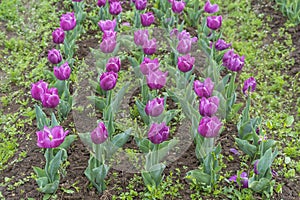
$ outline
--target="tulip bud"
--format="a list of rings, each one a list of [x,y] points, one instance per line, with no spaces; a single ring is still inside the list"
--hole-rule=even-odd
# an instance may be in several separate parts
[[[211,96],[214,88],[214,84],[209,77],[205,79],[203,83],[198,80],[194,81],[194,90],[197,95],[197,96],[201,97],[205,97],[207,98]]]
[[[167,124],[164,122],[160,123],[162,124],[153,123],[151,126],[149,131],[148,132],[148,139],[154,144],[159,144],[167,140],[169,135],[169,127],[165,125]]]
[[[217,12],[218,12],[219,8],[220,7],[216,4],[211,4],[209,0],[208,0],[205,5],[204,7],[204,11],[211,14]]]
[[[98,22],[98,26],[99,26],[102,32],[107,31],[114,31],[117,23],[116,20],[116,19],[112,20],[101,20]]]
[[[92,142],[96,144],[100,144],[106,141],[108,137],[108,132],[106,128],[104,123],[102,122],[100,122],[97,127],[97,128],[92,131],[91,134],[91,138]]]
[[[54,108],[59,104],[60,100],[58,94],[58,92],[57,88],[49,88],[51,89],[47,89],[43,95],[42,94],[41,99],[43,107],[50,108]]]
[[[172,11],[175,13],[180,13],[184,10],[185,6],[185,2],[183,0],[179,1],[173,0],[172,3]]]
[[[108,38],[107,38],[103,40],[102,41],[100,44],[100,48],[103,53],[111,53],[113,52],[115,48],[117,43],[115,39],[112,37]]]
[[[202,97],[199,106],[199,111],[202,116],[209,116],[209,117],[216,113],[218,109],[219,103],[219,98],[216,96],[215,96],[208,98]]]
[[[116,73],[118,73],[120,70],[121,64],[121,60],[117,57],[113,57],[109,59],[106,65],[106,70],[107,72],[112,71]]]
[[[64,43],[65,34],[62,28],[56,28],[58,29],[54,29],[56,30],[52,32],[52,38],[54,43],[59,44]]]
[[[147,29],[145,30],[138,30],[134,32],[134,41],[136,45],[141,46],[147,41],[148,41],[149,34]]]
[[[41,96],[47,91],[48,87],[48,83],[47,83],[42,80],[39,81],[39,82],[31,84],[31,93],[32,97],[36,100],[41,100]]]
[[[155,18],[152,12],[148,12],[144,14],[142,14],[140,15],[141,23],[144,27],[150,26],[153,22],[154,24]]]
[[[109,13],[112,15],[117,15],[121,13],[122,11],[122,7],[120,2],[114,2],[110,3],[109,9]]]
[[[250,92],[254,92],[256,88],[256,81],[254,77],[250,77],[249,79],[245,80],[244,85],[242,90],[245,95],[247,96],[249,90],[250,88]]]
[[[69,79],[71,73],[71,69],[68,64],[68,62],[65,63],[59,67],[54,67],[54,75],[55,75],[57,79],[61,80],[65,80]]]
[[[156,39],[154,38],[155,39],[145,41],[142,47],[143,48],[143,52],[148,55],[150,55],[154,54],[157,48]]]
[[[189,54],[182,56],[178,57],[178,69],[183,72],[187,72],[191,70],[192,70],[195,60],[195,58],[190,56],[190,54]]]
[[[49,128],[46,126],[45,125],[44,129],[37,132],[36,131],[37,139],[37,145],[41,148],[55,148],[61,145],[63,142],[66,136],[69,132],[70,131],[64,131],[62,127],[60,126],[54,126],[53,128]]]
[[[204,116],[201,120],[198,127],[198,132],[204,137],[208,138],[212,138],[217,137],[221,128],[222,124],[218,118],[216,116],[210,117]]]
[[[116,84],[118,76],[118,74],[112,71],[108,72],[106,72],[101,75],[100,80],[100,85],[102,89],[106,91],[110,90],[114,88]]]
[[[168,72],[163,73],[163,72],[158,69],[155,71],[151,71],[153,72],[149,71],[151,72],[146,76],[147,82],[148,87],[151,89],[161,89],[166,83],[166,78],[168,74]]]
[[[259,160],[256,160],[254,163],[254,172],[257,176],[259,173],[259,172],[257,168]]]
[[[207,19],[207,24],[208,28],[213,29],[211,30],[216,30],[221,27],[222,23],[222,16],[208,16]]]
[[[230,47],[231,47],[231,43],[229,43],[227,44],[224,40],[220,39],[218,39],[218,40],[215,44],[216,51],[217,50],[221,51],[226,49]]]
[[[140,71],[141,69],[142,74],[147,75],[154,71],[156,71],[159,67],[159,63],[158,58],[156,58],[153,60],[149,59],[151,58],[144,57],[144,59],[140,66]]]
[[[157,117],[158,116],[163,112],[164,108],[164,98],[156,98],[152,100],[147,102],[145,109],[146,114],[153,117]]]
[[[100,7],[104,7],[106,3],[106,0],[98,0],[97,5]]]
[[[57,64],[61,62],[62,61],[62,57],[59,50],[55,49],[51,49],[53,50],[49,50],[48,53],[48,58],[49,62],[51,62],[53,64]]]
[[[144,10],[146,8],[147,4],[147,0],[137,0],[133,3],[135,3],[135,6],[137,10]]]
[[[62,15],[60,19],[60,27],[65,31],[73,30],[75,28],[76,24],[76,19],[74,13],[75,12],[69,12],[67,13]]]

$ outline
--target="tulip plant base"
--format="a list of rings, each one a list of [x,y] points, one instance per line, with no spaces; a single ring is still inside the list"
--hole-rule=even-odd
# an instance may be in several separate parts
[[[122,194],[135,192],[142,193],[146,190],[139,173],[130,173],[114,169],[110,170],[107,179],[107,189],[101,196],[97,193],[96,189],[91,186],[84,173],[90,154],[87,148],[78,138],[68,150],[68,163],[66,167],[66,176],[61,177],[60,185],[56,195],[58,199],[111,199],[114,197],[118,197]],[[0,198],[13,199],[43,199],[43,194],[37,191],[37,185],[34,176],[32,166],[42,167],[45,163],[42,150],[37,147],[35,133],[37,130],[35,127],[36,122],[30,123],[26,122],[24,125],[19,127],[20,131],[29,134],[31,138],[27,139],[21,135],[17,134],[18,149],[15,154],[5,163],[6,167],[0,171]],[[195,169],[199,166],[199,162],[196,157],[194,143],[181,156],[178,160],[167,166],[164,172],[165,178],[173,174],[172,178],[174,184],[178,179],[181,186],[178,192],[178,197],[171,196],[167,194],[164,199],[191,199],[191,195],[197,192],[190,188],[188,181],[184,178],[186,173],[191,170]],[[239,169],[243,156],[236,155],[229,150],[235,146],[234,137],[237,133],[235,124],[228,123],[218,140],[221,144],[222,148],[222,166],[221,175],[225,176],[228,172],[233,174]],[[283,27],[286,20],[279,11],[273,10],[274,3],[266,0],[261,1],[253,0],[251,2],[253,10],[259,14],[264,14],[264,20],[271,29],[270,33],[278,33],[280,27]],[[286,177],[281,173],[274,179],[282,185],[282,191],[278,193],[274,193],[272,199],[298,199],[300,191],[300,180],[298,171],[297,175],[291,179]],[[297,48],[291,54],[295,61],[294,65],[284,70],[277,69],[281,74],[291,76],[299,79],[300,63],[300,25],[285,30],[292,35],[293,44]],[[94,49],[99,47],[98,40],[93,36],[100,32],[93,30],[88,30],[85,34],[85,39],[77,42],[78,48],[76,54],[80,61],[90,54],[90,48]],[[4,97],[16,91],[25,89],[16,83],[11,86],[9,92],[0,91],[1,105],[0,103],[1,114],[4,115],[15,113],[19,110],[20,106],[13,98],[7,107],[5,104]],[[7,29],[8,25],[4,22],[0,21],[0,28],[1,32],[5,33],[8,39],[17,37],[17,35]],[[132,136],[123,148],[139,151]],[[225,199],[228,197],[221,194],[216,198],[213,194],[206,194],[200,197],[204,199]],[[66,127],[75,121],[70,113],[63,125]],[[57,10],[63,9],[68,10],[63,1],[56,2]],[[26,117],[21,115],[11,120],[12,124],[16,124],[18,120],[22,120]],[[220,184],[219,188],[230,187],[229,183],[223,180]],[[187,29],[192,35],[196,35],[196,30],[188,26]],[[263,41],[268,45],[274,38],[270,36]],[[130,10],[129,1],[125,1],[124,10]],[[2,84],[4,72],[0,68],[0,83]],[[130,65],[128,61],[124,61],[124,66],[124,70],[128,69]],[[4,43],[0,43],[0,51],[6,48]],[[297,117],[297,108],[289,114],[291,114]],[[29,98],[24,95],[19,100],[24,101]],[[254,194],[254,199],[260,199],[260,195]],[[35,104],[31,102],[27,106],[32,108]],[[284,40],[283,36],[278,36],[277,40]],[[46,56],[46,48],[40,56]],[[26,156],[20,157],[22,152],[26,152]],[[272,16],[271,22],[267,20],[268,16]],[[295,93],[294,99],[298,98],[299,94]],[[93,1],[85,1],[91,4],[96,3]],[[176,108],[172,101],[171,108]],[[134,186],[134,188],[128,188],[129,185]],[[24,74],[30,73],[29,71],[25,71]],[[167,186],[169,190],[173,186]],[[25,88],[28,94],[29,89]],[[133,199],[139,199],[137,196]],[[0,59],[3,58],[1,53]],[[131,106],[134,102],[130,102]],[[275,140],[279,136],[275,136]],[[295,161],[299,161],[298,157]]]

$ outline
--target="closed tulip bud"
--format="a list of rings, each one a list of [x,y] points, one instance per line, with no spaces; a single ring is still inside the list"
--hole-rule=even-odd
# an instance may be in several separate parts
[[[117,32],[109,30],[110,31],[104,31],[103,34],[102,41],[108,38],[113,38],[115,41],[117,38]]]
[[[39,82],[31,84],[31,93],[32,97],[36,100],[41,100],[41,96],[47,91],[48,87],[48,83],[47,83],[42,80],[39,81]]]
[[[254,172],[257,176],[259,173],[259,172],[257,168],[259,160],[256,160],[254,163]]]
[[[109,13],[112,15],[117,15],[121,13],[122,11],[122,7],[120,2],[114,2],[110,3],[109,9]]]
[[[111,53],[113,52],[115,48],[117,43],[115,39],[112,36],[111,38],[107,38],[103,40],[102,41],[100,44],[100,48],[103,53]]]
[[[208,0],[205,5],[204,7],[204,11],[211,14],[217,12],[218,12],[219,8],[220,7],[216,4],[211,4],[209,0]]]
[[[147,4],[147,0],[137,0],[133,3],[135,3],[135,6],[137,10],[144,10],[146,8]]]
[[[154,24],[155,18],[152,12],[148,12],[144,14],[142,14],[140,15],[141,23],[144,27],[150,26],[153,22]]]
[[[231,43],[227,43],[223,40],[221,39],[217,39],[219,40],[215,43],[215,47],[217,51],[218,50],[221,51],[226,49],[230,47],[231,47]]]
[[[106,3],[106,0],[98,0],[97,5],[100,7],[104,7]]]
[[[211,96],[214,88],[214,84],[209,77],[205,79],[204,82],[200,82],[199,80],[194,81],[194,90],[198,97],[205,97],[207,98]]]
[[[53,50],[49,50],[48,53],[48,58],[49,62],[51,62],[53,64],[57,64],[61,62],[62,61],[62,57],[59,50],[55,49],[51,49]]]
[[[190,54],[189,54],[182,56],[178,57],[178,69],[183,72],[187,72],[191,70],[192,70],[195,60],[195,58],[190,56]]]
[[[247,96],[248,95],[248,91],[253,92],[255,91],[256,87],[256,81],[254,77],[250,77],[249,79],[245,80],[244,85],[242,91],[243,89],[243,93]]]
[[[211,30],[216,30],[221,27],[222,23],[222,16],[208,16],[207,18],[207,22],[206,20],[208,28],[213,29]]]
[[[116,73],[118,73],[120,70],[121,66],[121,62],[120,58],[116,57],[113,57],[109,59],[106,65],[106,70],[107,72],[112,71]]]
[[[216,96],[215,96],[208,98],[202,97],[200,101],[199,107],[199,111],[202,116],[209,116],[209,117],[216,113],[218,109],[219,103],[219,98]]]
[[[150,55],[154,54],[157,48],[156,39],[154,38],[155,39],[145,41],[142,47],[143,48],[143,52],[148,55]]]
[[[68,62],[65,63],[59,67],[54,67],[54,75],[55,75],[57,79],[61,80],[65,80],[69,79],[71,73],[71,69],[68,64]]]
[[[158,116],[163,112],[164,108],[164,98],[156,98],[152,100],[147,102],[145,109],[146,114],[153,117],[157,117]]]
[[[91,139],[94,144],[100,144],[106,141],[108,137],[108,133],[107,128],[106,128],[104,123],[102,122],[100,122],[97,127],[97,128],[92,131],[91,134]]]
[[[183,0],[177,1],[178,0],[173,0],[172,3],[172,11],[175,13],[180,13],[184,10],[185,6],[185,2]]]
[[[116,19],[112,20],[101,20],[98,22],[98,26],[99,26],[102,32],[107,31],[114,31],[117,23],[116,20]]]
[[[64,43],[65,35],[64,30],[61,28],[56,28],[58,29],[54,29],[56,30],[52,32],[52,38],[54,43],[59,44]]]
[[[46,126],[44,126],[44,129],[37,132],[36,131],[37,139],[37,145],[41,148],[55,148],[61,145],[63,142],[66,136],[69,132],[70,131],[64,131],[62,127],[60,126],[54,126],[53,128],[49,128]]]
[[[216,116],[210,117],[204,116],[201,120],[198,127],[198,131],[200,134],[201,135],[206,138],[212,138],[217,137],[221,128],[222,124],[218,118]]]
[[[73,30],[75,28],[76,24],[76,19],[74,13],[75,12],[69,12],[67,13],[62,15],[60,19],[60,27],[65,31]]]
[[[54,108],[58,105],[60,101],[59,99],[58,92],[57,88],[49,88],[51,89],[47,89],[43,95],[41,95],[41,99],[43,107],[50,108]]]
[[[149,73],[146,77],[147,81],[147,84],[150,89],[160,89],[166,84],[166,80],[168,73],[168,72],[163,73],[163,72],[158,69],[155,71],[153,71]]]
[[[149,131],[148,132],[148,139],[154,144],[159,144],[167,140],[169,136],[169,127],[165,125],[167,124],[164,122],[160,123],[162,124],[153,123],[151,126]]]
[[[118,75],[118,74],[112,71],[108,72],[106,72],[101,75],[100,80],[100,86],[103,90],[107,91],[113,89],[115,86],[117,81]]]
[[[234,71],[239,71],[243,68],[244,64],[245,57],[243,56],[240,57],[239,55],[235,54],[233,49],[232,49],[228,51],[224,54],[222,61],[223,61],[223,66],[227,67],[229,70]]]
[[[134,40],[135,44],[139,46],[143,46],[143,45],[147,40],[148,42],[148,39],[149,35],[148,30],[138,30],[134,32]]]
[[[181,40],[180,40],[177,47],[177,51],[181,54],[186,54],[190,52],[191,50],[192,44],[192,40],[190,39],[183,39]]]
[[[140,71],[141,69],[142,74],[147,75],[153,72],[154,71],[156,71],[159,67],[159,63],[158,58],[156,58],[153,60],[149,59],[151,58],[144,57],[144,59],[140,66]]]

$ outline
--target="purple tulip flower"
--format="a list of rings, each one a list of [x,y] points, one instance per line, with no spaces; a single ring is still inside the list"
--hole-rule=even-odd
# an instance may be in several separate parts
[[[227,67],[229,70],[234,71],[239,71],[243,68],[244,64],[245,56],[241,56],[241,58],[239,55],[235,54],[233,49],[232,49],[228,51],[224,54],[222,61],[223,61],[223,66]]]
[[[121,66],[121,62],[120,58],[116,57],[113,57],[109,59],[106,65],[106,70],[107,72],[112,71],[116,73],[118,73],[120,70]]]
[[[143,29],[139,30],[138,30],[134,32],[134,41],[137,46],[143,46],[143,44],[147,41],[148,41],[149,34],[147,29],[145,30],[141,30]]]
[[[142,47],[143,48],[143,52],[148,55],[150,55],[154,54],[157,48],[156,39],[154,38],[155,39],[145,41]]]
[[[192,40],[190,39],[183,39],[181,40],[180,40],[177,47],[177,51],[181,54],[186,54],[190,52],[191,50],[192,44]]]
[[[244,85],[242,90],[243,92],[246,96],[248,95],[248,91],[253,92],[255,91],[256,87],[256,81],[254,77],[252,77],[248,78],[246,81],[245,79]]]
[[[231,43],[227,43],[223,40],[222,39],[218,39],[218,40],[215,44],[215,46],[216,50],[221,51],[229,48],[229,46],[230,48],[232,44]]]
[[[113,38],[115,41],[117,38],[117,32],[109,30],[107,31],[103,31],[102,41],[108,38]]]
[[[107,91],[113,89],[115,86],[117,81],[118,75],[118,74],[112,71],[108,72],[106,72],[101,75],[100,80],[100,86],[103,90]]]
[[[248,177],[246,172],[242,172],[240,176],[241,180],[242,188],[248,188]],[[232,181],[236,183],[237,183],[237,175],[233,175],[235,176],[232,176],[227,180]]]
[[[62,61],[62,57],[59,50],[55,49],[51,49],[53,50],[49,50],[48,53],[48,58],[49,62],[51,62],[53,64],[57,64],[61,62]]]
[[[154,71],[156,71],[159,67],[159,63],[158,58],[156,58],[153,60],[149,59],[151,58],[144,57],[144,59],[140,66],[140,71],[141,69],[142,74],[147,75],[153,72]]]
[[[257,176],[259,173],[259,172],[257,168],[258,166],[259,160],[256,160],[254,163],[254,172]]]
[[[83,0],[71,0],[74,2],[81,2]]]
[[[54,43],[59,44],[64,43],[65,35],[64,30],[62,28],[59,28],[55,29],[52,33],[52,38]]]
[[[108,0],[109,4],[110,4],[114,2],[119,2],[119,0]]]
[[[204,11],[211,14],[217,12],[218,12],[219,8],[220,7],[216,4],[211,4],[209,0],[208,0],[205,5],[204,7]]]
[[[135,6],[137,10],[144,10],[146,8],[147,4],[147,0],[137,0],[133,3],[135,3]]]
[[[184,10],[185,6],[185,2],[183,0],[177,1],[178,0],[173,0],[172,3],[172,11],[175,13],[180,13]]]
[[[118,15],[122,12],[122,8],[121,3],[116,1],[117,2],[114,2],[110,3],[109,9],[109,13],[112,15]]]
[[[102,41],[100,44],[100,48],[103,53],[112,53],[114,50],[116,46],[117,42],[115,38],[111,37],[109,38],[107,38],[103,40]]]
[[[209,77],[205,79],[204,82],[200,82],[199,80],[194,81],[194,90],[198,97],[199,96],[200,98],[205,97],[207,98],[211,96],[214,88],[214,84]]]
[[[145,110],[146,114],[152,117],[157,117],[163,112],[164,108],[164,98],[155,98],[155,99],[148,101],[146,105]]]
[[[112,20],[101,20],[98,22],[98,26],[99,26],[102,32],[107,31],[114,31],[117,24],[116,19]]]
[[[75,12],[69,12],[67,13],[62,15],[60,19],[60,27],[65,31],[73,30],[75,28],[76,24],[76,19],[74,13]]]
[[[48,87],[48,83],[47,83],[42,80],[41,80],[36,83],[31,84],[31,93],[32,97],[36,100],[41,100],[41,96],[47,91]]]
[[[164,122],[160,123],[162,124],[153,123],[151,126],[149,131],[148,132],[148,139],[154,144],[159,144],[167,140],[169,135],[169,127],[165,125],[167,124]]]
[[[108,137],[108,132],[106,128],[104,123],[103,122],[99,122],[98,126],[92,131],[90,137],[91,135],[91,139],[94,144],[100,144],[106,141]]]
[[[104,7],[106,3],[106,0],[98,0],[97,5],[100,7]]]
[[[195,60],[195,58],[190,56],[190,54],[189,54],[182,56],[178,57],[178,61],[177,66],[178,64],[178,69],[183,72],[187,72],[191,70],[192,70]]]
[[[216,96],[214,96],[212,97],[207,98],[203,97],[201,98],[199,106],[199,111],[202,116],[208,116],[210,117],[217,112],[219,104],[219,98]]]
[[[51,89],[47,89],[43,95],[41,95],[41,100],[43,107],[50,108],[54,108],[59,104],[60,100],[58,95],[58,91],[57,88],[49,88]]]
[[[168,72],[163,73],[163,72],[158,69],[155,71],[151,71],[153,72],[149,71],[151,72],[146,76],[147,82],[148,87],[151,89],[161,89],[166,83],[166,78],[168,74]]]
[[[44,129],[36,132],[37,138],[37,145],[41,148],[55,148],[61,145],[63,142],[66,136],[69,132],[70,131],[64,131],[62,127],[60,126],[54,126],[53,128],[49,128],[46,126],[44,126]]]
[[[54,67],[54,75],[55,75],[57,79],[61,80],[65,80],[69,79],[71,73],[71,69],[68,64],[68,62],[65,63],[59,67]]]
[[[198,132],[204,137],[208,138],[212,138],[217,137],[221,128],[222,124],[218,118],[216,116],[210,117],[204,116],[201,120],[198,127]]]
[[[141,23],[144,27],[150,26],[150,25],[154,23],[155,19],[155,18],[152,12],[148,12],[144,14],[142,14],[140,15]]]
[[[222,16],[208,16],[207,19],[207,25],[210,29],[215,30],[216,30],[221,27],[222,23]]]

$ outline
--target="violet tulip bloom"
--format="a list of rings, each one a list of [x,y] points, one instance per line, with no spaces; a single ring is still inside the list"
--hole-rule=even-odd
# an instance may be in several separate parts
[[[109,30],[110,31],[103,31],[102,41],[108,38],[113,38],[115,41],[117,38],[117,32]]]
[[[242,188],[248,188],[248,177],[246,172],[242,172],[240,176],[241,180]],[[227,180],[232,181],[236,183],[237,183],[237,175],[233,175],[235,176],[232,176]],[[238,185],[239,187],[239,184]]]
[[[71,0],[74,2],[81,2],[83,0]]]
[[[106,3],[106,0],[98,0],[97,5],[100,7],[104,7]]]
[[[214,88],[214,84],[209,77],[205,79],[204,82],[200,82],[199,80],[194,81],[194,90],[198,97],[205,97],[207,98],[211,96]]]
[[[183,39],[181,40],[180,40],[177,47],[177,51],[181,54],[186,54],[190,52],[191,50],[192,44],[192,40],[190,39]]]
[[[135,6],[137,10],[144,10],[146,8],[147,4],[147,0],[137,0],[133,3],[135,3]]]
[[[61,62],[62,61],[62,57],[59,50],[55,49],[51,49],[53,50],[49,50],[48,53],[48,58],[49,62],[51,62],[53,64],[57,64]]]
[[[154,144],[159,144],[167,140],[169,135],[169,127],[165,125],[167,124],[164,122],[160,123],[162,124],[153,123],[151,126],[149,131],[148,132],[148,139]]]
[[[152,117],[157,117],[163,112],[164,108],[164,98],[155,98],[155,99],[148,101],[146,105],[145,110],[146,114]]]
[[[208,0],[205,5],[204,7],[204,11],[211,14],[217,12],[218,12],[219,8],[220,7],[216,4],[211,4],[209,0]]]
[[[177,66],[178,64],[178,69],[183,72],[187,72],[191,70],[192,70],[193,66],[195,62],[195,58],[190,56],[190,54],[189,54],[182,56],[178,57],[178,61]]]
[[[36,100],[41,100],[41,96],[47,91],[48,87],[48,83],[47,83],[42,80],[41,80],[36,83],[31,84],[31,93],[32,97]]]
[[[222,61],[223,61],[223,66],[227,67],[229,70],[234,71],[239,71],[243,68],[244,64],[245,56],[241,56],[241,58],[239,55],[235,54],[233,49],[232,49],[228,51],[224,54]]]
[[[114,31],[117,24],[116,19],[112,20],[101,20],[98,22],[98,26],[99,26],[102,32],[107,31]]]
[[[207,18],[207,22],[206,20],[208,28],[213,29],[211,30],[216,30],[221,27],[222,23],[222,16],[208,16]]]
[[[137,46],[143,46],[143,44],[147,41],[148,41],[149,34],[147,29],[145,30],[141,30],[143,29],[139,30],[138,30],[134,32],[134,41]]]
[[[59,104],[60,100],[58,95],[58,91],[57,88],[49,88],[51,89],[47,89],[43,95],[41,95],[41,100],[43,107],[50,108],[54,108]]]
[[[107,128],[106,128],[104,123],[103,122],[99,122],[98,126],[92,131],[90,137],[91,135],[91,139],[94,144],[99,144],[103,143],[107,140],[108,136],[108,133]]]
[[[155,19],[155,18],[152,12],[148,12],[144,14],[142,14],[140,15],[141,23],[144,27],[150,26],[150,25],[154,23]]]
[[[218,39],[218,40],[215,44],[215,46],[216,50],[221,51],[229,48],[229,46],[230,48],[232,44],[231,43],[227,43],[223,40],[222,39]]]
[[[60,19],[60,27],[65,31],[73,30],[75,28],[76,24],[76,19],[74,13],[75,12],[69,12],[67,13],[62,15]]]
[[[172,10],[174,13],[178,13],[178,14],[182,12],[184,10],[185,6],[185,2],[183,0],[177,1],[178,0],[173,0],[172,3]]]
[[[257,170],[259,160],[256,160],[254,163],[254,172],[257,176],[259,173],[258,168]]]
[[[101,75],[100,80],[100,86],[103,90],[107,91],[113,89],[115,86],[117,81],[118,75],[118,74],[112,71],[108,72],[106,72]]]
[[[255,91],[256,87],[256,81],[254,77],[252,77],[248,78],[246,81],[245,79],[244,85],[242,90],[243,92],[246,96],[248,95],[248,91],[253,92]]]
[[[122,8],[121,3],[116,1],[117,2],[114,2],[110,3],[109,9],[109,13],[112,15],[118,15],[122,12]]]
[[[206,138],[212,138],[217,137],[221,128],[222,124],[218,118],[216,116],[210,117],[204,116],[201,120],[198,127],[198,131],[200,134],[201,135]]]
[[[155,71],[153,71],[149,73],[146,77],[148,87],[151,89],[161,89],[166,83],[166,78],[168,74],[168,72],[163,73],[163,72],[158,69]]]
[[[116,46],[117,42],[115,38],[111,37],[109,38],[107,38],[103,40],[102,41],[100,44],[100,48],[103,53],[112,53],[114,50]]]
[[[64,131],[62,127],[60,126],[54,126],[53,128],[49,128],[46,126],[44,126],[44,129],[36,132],[37,138],[37,145],[41,148],[55,148],[61,145],[63,142],[66,136],[69,132],[70,131]]]
[[[107,72],[112,71],[116,73],[118,73],[120,70],[121,66],[121,62],[120,58],[116,57],[113,57],[109,59],[106,65],[106,70]]]
[[[119,2],[119,0],[108,0],[109,4],[110,4],[114,2]]]
[[[149,59],[151,58],[144,57],[144,59],[142,63],[140,65],[140,69],[142,73],[142,74],[147,75],[154,71],[156,71],[159,67],[159,63],[158,58],[156,58],[153,60]]]
[[[57,44],[61,44],[64,43],[65,35],[64,30],[62,28],[59,28],[55,29],[52,33],[52,38],[53,42]]]
[[[150,55],[154,54],[157,48],[156,39],[154,38],[155,39],[145,41],[142,47],[143,48],[143,52],[148,55]]]
[[[202,116],[208,116],[210,117],[217,112],[219,104],[219,98],[216,96],[215,96],[208,98],[202,97],[200,101],[199,107],[199,111]]]
[[[54,67],[54,75],[55,75],[57,79],[61,80],[65,80],[69,79],[71,73],[71,69],[68,64],[68,62],[65,63],[59,67]]]

